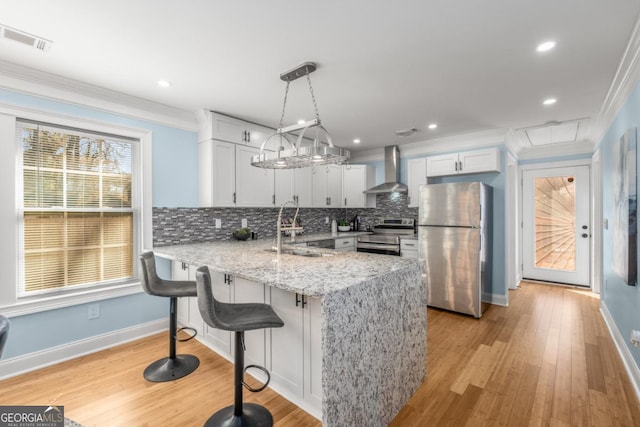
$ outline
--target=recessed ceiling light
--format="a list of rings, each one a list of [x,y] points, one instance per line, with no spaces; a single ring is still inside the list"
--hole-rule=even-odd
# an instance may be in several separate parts
[[[428,128],[431,129],[435,129],[437,128],[437,124],[436,123],[432,123],[428,125]]]
[[[554,41],[547,41],[538,45],[536,49],[539,52],[544,52],[548,51],[552,49],[556,46],[556,42]]]
[[[158,86],[165,88],[172,86],[172,83],[166,80],[160,80],[157,82]]]
[[[297,124],[301,125],[306,123],[306,120],[302,119],[299,119],[297,122]]]
[[[544,106],[545,105],[551,105],[556,103],[557,101],[557,99],[553,98],[549,98],[543,101]]]
[[[362,141],[361,140],[357,138],[353,140],[353,143],[358,144]]]

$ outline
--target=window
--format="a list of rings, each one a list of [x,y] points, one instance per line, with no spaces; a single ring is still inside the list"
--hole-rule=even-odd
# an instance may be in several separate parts
[[[139,217],[139,204],[135,190],[137,173],[135,169],[139,141],[130,138],[28,121],[17,121],[17,137],[19,146],[18,167],[18,191],[23,193],[18,198],[20,224],[19,229],[19,276],[18,297],[65,292],[69,290],[131,282],[136,280],[134,263],[137,245],[136,239]]]

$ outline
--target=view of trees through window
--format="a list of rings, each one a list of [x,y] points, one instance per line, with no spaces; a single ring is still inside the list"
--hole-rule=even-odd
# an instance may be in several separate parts
[[[87,132],[28,123],[19,123],[18,133],[22,147],[23,194],[23,249],[24,282],[21,290],[23,294],[80,285],[98,284],[131,278],[133,274],[134,226],[135,205],[132,200],[132,168],[133,150],[132,141]]]

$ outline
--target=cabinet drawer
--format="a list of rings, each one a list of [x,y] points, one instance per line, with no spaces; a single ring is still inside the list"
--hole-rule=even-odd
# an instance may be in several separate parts
[[[401,239],[400,242],[401,251],[410,250],[412,250],[417,251],[418,247],[418,243],[416,239]]]
[[[354,249],[355,247],[355,238],[353,237],[350,237],[346,238],[340,238],[335,240],[335,249],[343,249],[347,248]]]

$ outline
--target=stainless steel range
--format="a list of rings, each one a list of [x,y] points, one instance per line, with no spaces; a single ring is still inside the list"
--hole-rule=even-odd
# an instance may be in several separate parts
[[[373,234],[364,235],[358,236],[357,243],[357,252],[364,252],[400,256],[400,238],[403,236],[413,236],[415,231],[415,220],[408,218],[403,218],[399,219],[381,219],[372,227]]]

